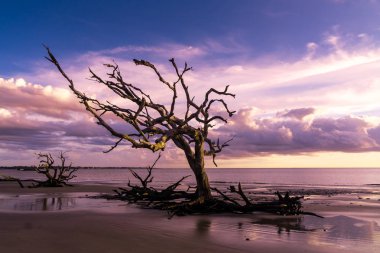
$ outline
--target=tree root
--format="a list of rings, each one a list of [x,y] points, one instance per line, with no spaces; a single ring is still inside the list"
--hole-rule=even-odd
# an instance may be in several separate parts
[[[158,190],[152,187],[148,187],[148,183],[152,181],[148,178],[152,175],[148,172],[147,180],[140,180],[141,186],[132,184],[128,182],[128,188],[119,188],[114,191],[117,195],[103,195],[102,197],[109,199],[116,199],[138,204],[148,208],[164,210],[168,212],[169,217],[196,214],[234,213],[244,214],[258,212],[262,212],[271,213],[279,215],[312,215],[318,217],[322,216],[309,212],[302,211],[302,202],[303,196],[290,196],[289,192],[282,194],[279,192],[275,192],[276,199],[272,201],[260,202],[252,202],[244,192],[240,183],[236,186],[229,186],[229,194],[224,193],[216,188],[210,188],[215,195],[208,199],[203,199],[198,196],[194,187],[190,187],[185,191],[177,191],[176,189],[187,176],[183,177],[173,184],[162,190]],[[131,174],[139,179],[143,179],[136,173]],[[235,198],[231,195],[237,195],[238,198]]]

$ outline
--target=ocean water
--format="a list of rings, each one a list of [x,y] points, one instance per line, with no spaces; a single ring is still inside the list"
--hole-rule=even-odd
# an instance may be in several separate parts
[[[269,186],[273,185],[282,186],[310,186],[327,187],[331,186],[338,187],[373,187],[380,186],[380,169],[370,168],[344,168],[324,169],[308,168],[280,169],[226,169],[213,168],[207,170],[211,185],[228,185],[240,182],[244,185],[256,185]],[[128,169],[116,168],[98,168],[93,169],[80,169],[74,174],[78,175],[71,182],[82,183],[90,183],[113,184],[117,185],[126,184],[130,179],[133,183],[135,180]],[[191,169],[173,169],[155,168],[152,174],[154,178],[153,184],[158,185],[163,185],[178,181],[182,176],[191,175],[183,182],[190,185],[195,182]],[[22,171],[6,169],[0,169],[0,175],[4,175],[17,177],[21,179],[39,179],[44,178],[40,175],[33,171]],[[135,171],[143,177],[146,173],[146,169],[136,169]]]

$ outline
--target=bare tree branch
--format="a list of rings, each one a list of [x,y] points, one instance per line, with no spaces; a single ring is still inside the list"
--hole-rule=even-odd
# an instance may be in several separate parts
[[[105,153],[112,151],[123,141],[129,142],[133,148],[145,148],[154,152],[164,150],[171,139],[175,145],[183,151],[187,160],[197,179],[198,193],[206,199],[211,197],[207,175],[204,170],[204,155],[212,156],[215,165],[215,157],[223,148],[228,146],[228,141],[222,144],[216,143],[208,138],[209,128],[213,127],[212,122],[218,120],[226,123],[228,119],[220,115],[211,113],[214,105],[218,103],[222,105],[230,117],[236,112],[229,109],[223,97],[235,97],[235,95],[228,92],[228,85],[221,91],[211,88],[205,93],[204,100],[199,104],[195,103],[184,78],[185,74],[192,69],[185,63],[183,68],[179,68],[173,57],[169,60],[176,74],[176,80],[172,83],[166,80],[155,65],[145,60],[133,60],[136,65],[152,69],[160,83],[169,88],[167,92],[171,100],[168,109],[165,105],[157,103],[143,90],[125,81],[121,74],[119,67],[116,63],[104,64],[108,71],[106,78],[101,77],[89,68],[90,77],[95,83],[107,87],[117,95],[134,106],[123,108],[108,101],[103,102],[99,99],[94,99],[79,91],[63,69],[48,47],[46,48],[48,54],[46,58],[55,65],[58,70],[69,83],[69,87],[92,116],[96,119],[97,123],[102,126],[113,136],[117,137],[117,141]],[[133,131],[121,131],[116,129],[111,121],[106,119],[105,114],[113,115],[133,128]],[[176,107],[179,91],[181,87],[185,96],[186,108],[184,115],[177,114]],[[136,177],[143,183],[145,179]],[[223,98],[210,98],[216,95]],[[209,148],[205,150],[205,142]]]
[[[129,169],[132,174],[135,178],[139,180],[142,186],[142,187],[147,188],[147,185],[153,181],[152,171],[158,161],[161,157],[161,153],[159,153],[158,157],[157,157],[152,166],[148,166],[147,169],[147,174],[144,179],[137,173],[134,170],[130,169]]]

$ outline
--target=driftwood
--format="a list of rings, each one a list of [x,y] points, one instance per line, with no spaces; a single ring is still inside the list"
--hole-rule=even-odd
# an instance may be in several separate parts
[[[190,176],[185,176],[176,182],[161,190],[159,190],[153,187],[148,187],[148,184],[153,181],[152,171],[158,160],[159,160],[161,156],[160,153],[158,157],[155,161],[152,166],[147,167],[147,174],[144,178],[139,175],[135,170],[130,169],[131,174],[139,181],[141,185],[132,185],[130,181],[128,183],[128,188],[119,188],[113,191],[117,194],[114,196],[109,196],[106,198],[111,198],[123,200],[134,203],[139,202],[143,202],[149,205],[153,204],[156,205],[160,202],[175,200],[180,199],[191,199],[196,197],[194,193],[190,193],[189,191],[176,191],[177,187],[182,184],[180,183]]]
[[[215,197],[204,203],[200,203],[196,201],[192,201],[184,202],[178,205],[175,204],[171,205],[166,204],[160,205],[163,209],[167,209],[172,217],[174,215],[201,214],[210,213],[237,213],[244,214],[258,212],[263,212],[281,215],[311,215],[323,218],[322,217],[314,213],[302,211],[302,202],[303,196],[290,196],[288,191],[283,195],[277,191],[275,194],[277,199],[270,201],[253,203],[246,195],[242,189],[239,182],[237,189],[237,191],[235,186],[229,186],[230,194],[234,193],[238,195],[238,199],[229,196],[216,188],[212,188],[213,191],[219,194],[222,198]]]
[[[3,176],[5,175],[1,176],[0,177],[0,182],[14,182],[18,183],[18,185],[22,188],[27,188],[25,187],[32,188],[36,186],[33,184],[37,184],[41,182],[41,181],[34,179],[21,179],[9,176]],[[33,185],[30,185],[31,184]]]
[[[0,182],[17,182],[21,188],[24,188],[24,186],[22,182],[23,182],[23,180],[9,176],[0,176]]]
[[[158,161],[161,157],[161,153],[160,152],[157,158],[154,162],[152,166],[148,166],[147,169],[147,174],[144,179],[137,173],[132,169],[129,169],[129,170],[135,178],[139,180],[143,188],[147,188],[148,184],[152,182],[154,177],[152,175],[152,171],[154,167]],[[132,187],[130,184],[130,182],[128,182],[128,186]]]
[[[40,160],[38,165],[35,169],[36,172],[44,175],[47,179],[45,181],[33,180],[37,183],[31,187],[52,187],[73,186],[67,182],[75,177],[74,172],[78,170],[78,168],[73,168],[71,164],[66,167],[66,158],[63,152],[60,152],[58,158],[60,162],[58,166],[55,166],[55,161],[53,157],[50,153],[38,153],[37,155]]]
[[[254,202],[247,197],[240,183],[236,187],[232,185],[229,188],[229,193],[224,193],[216,188],[211,188],[213,196],[206,201],[200,201],[194,188],[189,186],[187,190],[177,190],[177,187],[189,176],[185,176],[164,189],[161,190],[148,186],[153,180],[152,172],[153,168],[160,156],[159,156],[152,166],[147,168],[147,175],[143,178],[136,172],[131,170],[132,175],[140,182],[140,185],[135,185],[128,181],[128,188],[119,188],[114,191],[117,195],[102,195],[108,199],[118,199],[141,205],[145,207],[164,210],[168,212],[170,218],[176,215],[202,214],[219,213],[243,213],[264,212],[282,215],[297,215],[304,214],[322,217],[316,214],[302,211],[302,202],[303,196],[290,196],[288,191],[283,194],[276,192],[277,199],[271,201],[261,202]]]

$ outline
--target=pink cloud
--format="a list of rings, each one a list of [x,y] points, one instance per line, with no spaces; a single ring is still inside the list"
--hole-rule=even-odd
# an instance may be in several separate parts
[[[56,88],[28,83],[21,79],[16,80],[12,79],[5,80],[0,78],[0,149],[7,150],[11,152],[18,150],[26,151],[31,150],[37,151],[49,149],[74,149],[78,143],[93,145],[112,145],[113,143],[104,129],[96,125],[72,94],[67,89]]]
[[[63,119],[69,119],[72,112],[80,112],[82,109],[78,102],[74,100],[74,98],[67,89],[54,88],[50,86],[44,86],[28,83],[21,79],[16,80],[12,79],[7,80],[0,78],[0,108],[6,109],[11,112],[16,110],[18,114],[22,113],[26,115],[34,113],[39,115]]]

